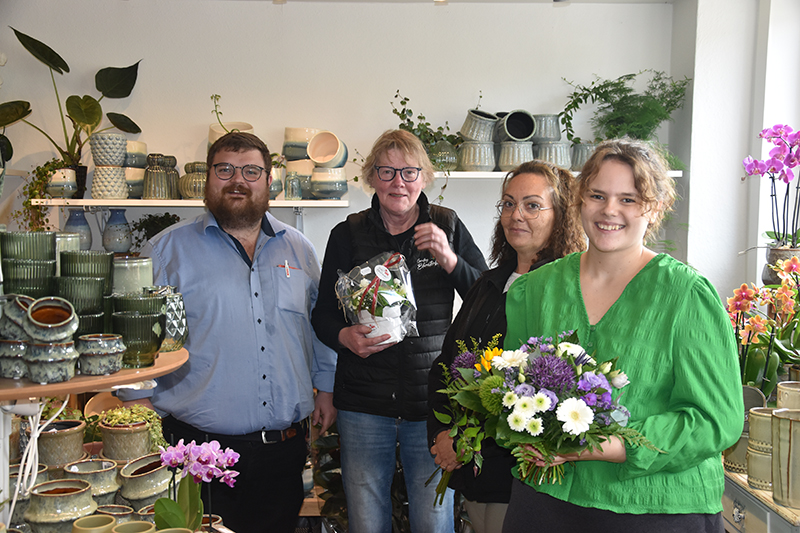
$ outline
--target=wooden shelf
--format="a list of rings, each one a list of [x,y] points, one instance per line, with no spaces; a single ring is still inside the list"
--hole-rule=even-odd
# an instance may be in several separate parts
[[[0,378],[0,401],[55,396],[93,391],[154,378],[170,373],[182,366],[188,359],[188,352],[185,348],[177,351],[160,353],[156,359],[154,366],[140,369],[124,369],[116,373],[106,376],[93,376],[77,375],[68,381],[43,385],[32,382],[25,378],[16,380]]]
[[[75,199],[53,198],[51,199],[32,199],[31,204],[36,205],[78,207],[165,207],[188,208],[200,208],[205,206],[203,200],[155,200],[133,199]],[[303,208],[316,208],[349,207],[349,200],[304,200],[296,201],[272,200],[269,206],[273,208],[292,208],[296,207]]]
[[[449,179],[502,179],[506,176],[507,172],[498,171],[488,172],[475,172],[453,171],[449,173]],[[668,176],[674,178],[678,178],[683,176],[683,171],[668,171]],[[443,179],[446,177],[444,172],[435,172],[434,177]],[[580,172],[573,172],[576,176],[580,175]]]

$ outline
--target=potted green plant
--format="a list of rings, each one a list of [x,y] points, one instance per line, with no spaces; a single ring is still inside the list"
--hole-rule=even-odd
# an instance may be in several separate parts
[[[159,450],[159,445],[166,448],[167,444],[163,436],[161,419],[155,411],[139,404],[135,404],[128,407],[119,407],[105,412],[98,425],[102,436],[103,444],[103,453],[106,458],[113,459],[117,461],[128,461]]]
[[[182,219],[177,215],[166,212],[159,214],[144,214],[138,220],[131,224],[131,230],[133,238],[132,250],[135,250],[137,254],[147,241],[168,227],[180,221]]]
[[[22,121],[42,133],[58,152],[60,157],[68,166],[77,167],[81,165],[82,148],[93,133],[107,130],[115,127],[124,132],[140,134],[141,130],[137,124],[123,114],[109,112],[105,115],[112,126],[100,128],[103,117],[101,102],[104,98],[125,98],[130,95],[137,80],[139,61],[127,67],[109,67],[99,70],[95,76],[95,88],[101,93],[101,97],[70,95],[62,105],[57,87],[55,73],[62,74],[67,73],[71,70],[65,60],[49,46],[13,28],[12,29],[22,46],[49,68],[63,131],[63,144],[59,144],[50,134],[26,119],[32,112],[31,103],[21,100],[11,101],[0,104],[0,128]],[[78,192],[75,198],[81,198],[85,187],[85,170],[82,184],[79,176]],[[10,143],[6,137],[1,143],[10,147]],[[69,119],[70,125],[65,118]]]
[[[22,190],[23,200],[21,209],[12,212],[11,218],[18,223],[21,230],[30,231],[42,231],[52,228],[47,218],[48,207],[44,205],[34,205],[31,200],[49,198],[47,191],[48,184],[55,171],[69,166],[62,159],[55,158],[35,168],[26,178]]]

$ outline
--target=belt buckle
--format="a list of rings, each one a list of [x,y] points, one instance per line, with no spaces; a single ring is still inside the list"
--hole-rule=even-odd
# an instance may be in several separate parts
[[[263,444],[267,445],[270,444],[275,444],[281,441],[273,441],[267,440],[267,431],[263,430],[261,432],[262,440]]]

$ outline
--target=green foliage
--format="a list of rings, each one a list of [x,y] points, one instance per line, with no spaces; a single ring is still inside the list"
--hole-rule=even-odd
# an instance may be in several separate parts
[[[415,135],[420,139],[428,151],[437,142],[441,140],[446,140],[455,146],[457,146],[463,142],[463,138],[458,134],[449,134],[450,129],[447,120],[444,126],[440,126],[433,128],[431,124],[423,114],[418,114],[416,118],[418,122],[414,123],[414,112],[408,106],[409,98],[401,95],[398,88],[394,98],[399,100],[400,110],[395,106],[394,102],[391,102],[393,112],[401,121],[398,127]]]
[[[131,231],[133,238],[133,244],[132,249],[139,250],[150,239],[166,228],[180,221],[182,219],[177,215],[166,212],[161,214],[145,214],[136,221],[131,224]]]
[[[103,421],[104,425],[113,426],[129,425],[141,422],[145,422],[148,424],[151,441],[151,452],[155,452],[159,451],[159,446],[166,448],[168,445],[163,437],[163,433],[161,419],[157,413],[143,405],[139,404],[134,404],[129,407],[124,406],[109,410],[104,413]]]
[[[662,122],[670,119],[672,113],[683,106],[686,90],[691,79],[687,78],[675,81],[663,72],[648,69],[637,73],[624,75],[614,80],[606,80],[598,77],[585,87],[566,80],[575,89],[570,95],[564,109],[559,115],[567,137],[574,144],[580,143],[581,139],[574,135],[573,116],[585,103],[600,104],[592,120],[593,130],[598,140],[627,137],[644,140],[650,140]],[[637,76],[646,72],[653,73],[644,93],[636,93],[631,86]]]
[[[139,61],[127,67],[109,67],[99,70],[95,76],[95,87],[102,95],[98,98],[88,95],[81,96],[76,95],[68,96],[62,108],[55,77],[55,72],[62,75],[70,71],[68,64],[61,56],[44,43],[17,30],[12,28],[17,38],[24,48],[49,68],[64,137],[64,145],[59,145],[48,133],[25,119],[32,113],[30,103],[25,101],[13,101],[0,104],[0,128],[19,121],[24,122],[43,134],[53,145],[68,166],[79,165],[83,147],[88,139],[93,133],[107,130],[113,127],[129,133],[140,133],[141,129],[130,118],[118,113],[110,113],[106,115],[112,126],[98,130],[103,117],[103,112],[100,102],[105,97],[117,99],[129,97],[137,80]],[[69,118],[72,128],[72,133],[68,133],[68,125],[64,117]]]
[[[22,189],[22,193],[24,197],[21,209],[13,212],[10,217],[19,224],[21,230],[28,231],[43,231],[49,228],[47,219],[48,207],[43,205],[34,205],[31,200],[50,198],[46,190],[50,179],[56,170],[69,166],[62,160],[55,158],[35,168],[25,179],[25,183]]]
[[[159,498],[154,505],[154,519],[158,529],[177,528],[186,528],[196,532],[202,524],[203,506],[200,492],[201,484],[195,482],[190,474],[181,479],[178,485],[176,500],[165,497]],[[170,483],[174,487],[175,472],[173,472],[173,478]]]

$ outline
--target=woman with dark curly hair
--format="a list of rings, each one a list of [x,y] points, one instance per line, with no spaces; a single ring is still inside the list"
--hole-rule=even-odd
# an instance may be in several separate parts
[[[453,446],[453,438],[448,435],[450,427],[437,420],[432,411],[446,412],[447,397],[436,391],[442,388],[443,364],[449,368],[458,352],[456,340],[468,341],[471,336],[484,345],[495,335],[506,331],[505,294],[512,282],[521,275],[553,260],[584,248],[584,238],[574,210],[576,184],[573,175],[568,171],[543,161],[533,161],[525,163],[508,173],[503,182],[501,199],[497,205],[499,215],[495,226],[490,259],[497,266],[482,275],[468,293],[459,313],[447,333],[440,356],[436,359],[429,375],[429,398],[428,433],[437,465],[453,473],[448,486],[461,492],[466,497],[466,509],[476,533],[492,533],[500,531],[511,491],[513,458],[509,450],[499,447],[492,439],[485,439],[482,446],[483,468],[476,478],[471,465],[462,465],[457,459]]]

